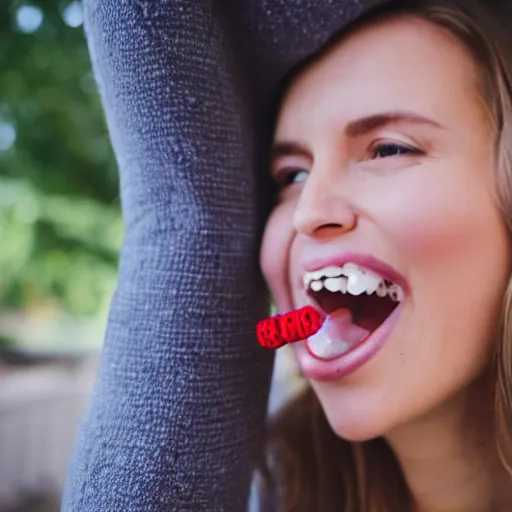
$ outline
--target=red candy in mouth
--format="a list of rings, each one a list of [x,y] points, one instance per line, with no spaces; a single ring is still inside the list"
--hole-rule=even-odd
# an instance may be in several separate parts
[[[262,347],[270,349],[277,349],[287,344],[297,342],[308,338],[317,332],[320,328],[324,319],[322,315],[315,309],[311,306],[304,307],[281,315],[277,315],[260,321],[257,325],[256,329],[258,341]]]

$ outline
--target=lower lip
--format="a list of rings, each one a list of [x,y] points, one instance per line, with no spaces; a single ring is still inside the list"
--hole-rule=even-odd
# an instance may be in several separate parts
[[[327,360],[321,359],[315,356],[309,351],[306,341],[296,343],[294,347],[299,364],[303,374],[309,379],[321,381],[334,381],[339,380],[351,373],[355,371],[369,361],[383,347],[393,331],[403,308],[403,302],[393,310],[393,311],[383,323],[363,341],[346,353],[338,357]]]

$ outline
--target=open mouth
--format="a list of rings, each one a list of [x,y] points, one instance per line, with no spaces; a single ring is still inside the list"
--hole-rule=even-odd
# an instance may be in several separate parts
[[[379,328],[404,299],[404,292],[401,286],[385,279],[376,273],[352,263],[347,263],[341,267],[333,266],[308,273],[304,276],[304,287],[309,297],[313,300],[317,307],[325,313],[330,324],[329,332],[323,332],[308,344],[313,355],[322,358],[336,357],[343,354],[372,334],[375,330]]]

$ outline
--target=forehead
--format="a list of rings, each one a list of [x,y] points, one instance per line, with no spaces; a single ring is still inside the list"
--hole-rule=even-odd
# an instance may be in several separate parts
[[[461,113],[470,107],[481,117],[482,111],[476,112],[475,105],[479,104],[478,98],[476,65],[468,49],[453,35],[447,30],[419,17],[411,15],[399,15],[373,22],[357,30],[339,42],[299,74],[285,95],[278,124],[278,132],[300,127],[302,121],[312,124],[315,118],[324,124],[329,118],[350,119],[374,114],[379,111],[404,110],[437,117],[441,122]]]

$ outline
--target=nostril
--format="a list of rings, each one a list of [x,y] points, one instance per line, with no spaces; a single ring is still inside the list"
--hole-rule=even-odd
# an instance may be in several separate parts
[[[294,218],[294,226],[297,232],[311,236],[315,233],[324,230],[341,232],[345,230],[345,225],[341,223],[331,222],[321,218],[320,215],[298,215],[296,214]]]
[[[325,224],[321,226],[322,228],[329,229],[329,228],[334,229],[343,229],[344,225],[342,224],[328,223],[330,224]]]
[[[344,201],[339,202],[343,204],[332,204],[332,201],[315,204],[311,204],[307,207],[299,202],[294,213],[293,222],[295,230],[300,233],[310,236],[323,232],[331,234],[341,234],[352,230],[356,227],[357,221],[357,216],[353,209]]]

